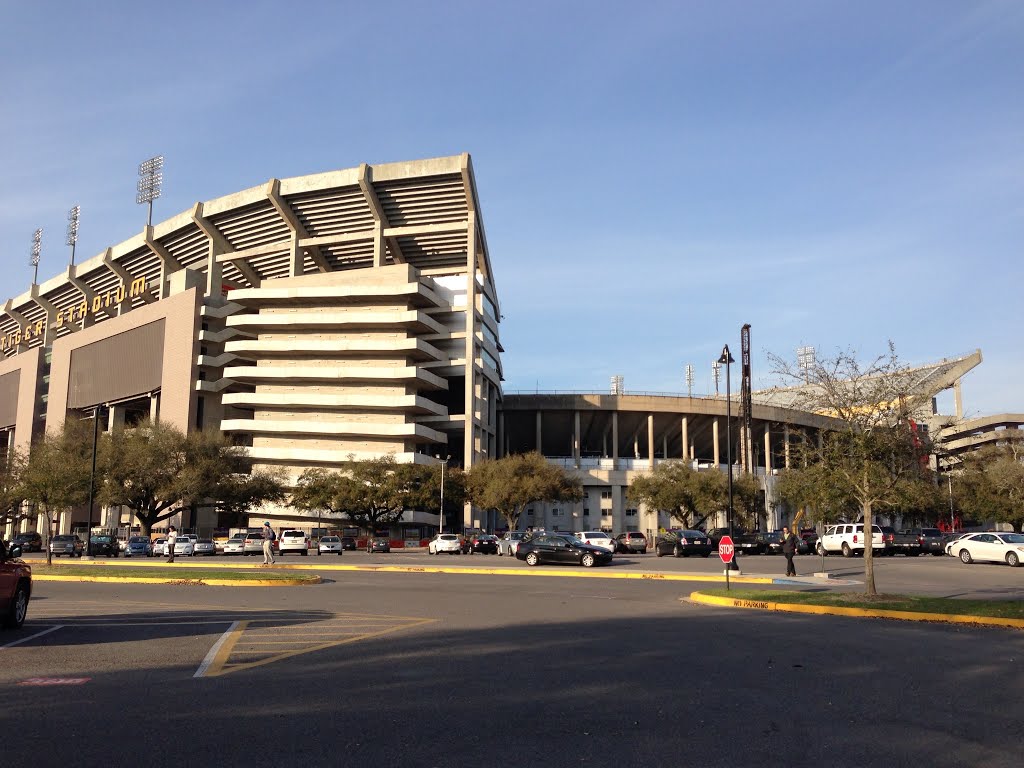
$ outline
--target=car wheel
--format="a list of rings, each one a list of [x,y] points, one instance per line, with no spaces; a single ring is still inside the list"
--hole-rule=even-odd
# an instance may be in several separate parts
[[[707,558],[710,556],[710,552],[708,552],[701,555],[705,558]]]
[[[29,598],[28,588],[23,584],[19,584],[9,609],[8,614],[4,619],[4,625],[9,628],[17,629],[23,625],[27,613],[27,609]]]
[[[581,559],[581,564],[585,567],[593,567],[596,561],[594,555],[590,553],[585,553]]]
[[[539,558],[537,554],[533,552],[529,552],[526,557],[526,563],[531,566],[535,566],[539,564]]]
[[[303,550],[302,553],[303,556],[308,556],[308,550]]]
[[[844,557],[849,558],[853,556],[853,551],[845,541],[842,545],[842,553]]]
[[[1006,558],[1007,564],[1011,567],[1017,567],[1020,562],[1018,555],[1014,552],[1008,552]]]
[[[969,564],[973,561],[971,555],[967,549],[962,549],[959,554],[960,560],[965,564]]]
[[[659,549],[656,549],[656,555],[657,557],[661,557],[665,554]]]
[[[682,553],[681,549],[677,546],[675,546],[673,552],[673,556],[677,558],[681,557]]]

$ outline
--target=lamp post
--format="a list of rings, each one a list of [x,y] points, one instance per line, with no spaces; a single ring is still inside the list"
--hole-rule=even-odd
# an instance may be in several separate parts
[[[88,526],[86,534],[86,557],[92,558],[91,533],[93,522],[95,480],[96,469],[99,425],[99,416],[100,406],[96,405],[94,408],[93,418],[94,422],[94,430],[92,450],[92,462],[90,479],[89,498],[89,515]]]
[[[446,466],[451,457],[448,454],[441,462],[440,498],[439,519],[439,534],[443,532],[444,516],[444,478]]]
[[[730,539],[733,535],[733,520],[734,516],[733,507],[733,473],[731,449],[731,384],[730,379],[731,363],[735,361],[730,352],[728,345],[726,344],[717,363],[726,365],[726,389],[727,423],[726,434],[728,491],[727,522]],[[733,558],[727,565],[728,570],[740,571],[735,554]]]

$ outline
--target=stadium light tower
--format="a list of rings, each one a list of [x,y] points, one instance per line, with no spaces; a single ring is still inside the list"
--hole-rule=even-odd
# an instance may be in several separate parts
[[[692,364],[687,364],[685,367],[685,379],[687,387],[688,397],[692,397],[694,378],[694,370]]]
[[[30,253],[30,264],[34,269],[33,284],[36,284],[38,280],[38,266],[40,262],[41,252],[41,245],[42,227],[35,230],[33,237],[33,242]]]
[[[70,265],[74,265],[75,261],[75,252],[78,236],[80,216],[80,205],[76,205],[68,211],[68,224],[67,229],[66,244],[71,247]]]
[[[149,204],[147,225],[151,226],[152,220],[153,201],[161,196],[161,191],[163,174],[162,173],[164,156],[155,156],[141,163],[138,168],[139,180],[138,179],[136,200],[137,204]]]
[[[804,377],[805,383],[809,383],[810,371],[814,366],[816,361],[815,352],[815,348],[811,346],[802,346],[797,349],[797,358],[798,366],[802,372]]]
[[[720,372],[722,363],[718,360],[712,361],[712,370],[716,397],[718,396],[719,392]]]

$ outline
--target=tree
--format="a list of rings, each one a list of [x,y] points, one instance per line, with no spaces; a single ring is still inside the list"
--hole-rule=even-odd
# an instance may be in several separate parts
[[[822,432],[820,441],[809,441],[804,445],[806,466],[790,471],[802,476],[794,484],[805,484],[811,497],[825,500],[830,513],[854,507],[860,512],[867,536],[878,512],[905,507],[924,492],[925,484],[933,482],[926,464],[927,450],[913,424],[912,416],[928,402],[928,394],[915,390],[913,377],[899,360],[891,341],[887,352],[863,366],[853,351],[839,351],[834,358],[819,358],[808,368],[798,369],[774,355],[770,355],[775,373],[800,386],[795,391],[795,407],[831,417],[831,427]],[[877,595],[874,577],[872,547],[865,546],[865,594]]]
[[[956,496],[960,506],[967,514],[976,519],[988,519],[1010,524],[1018,532],[1024,530],[1024,440],[1007,439],[1003,444],[985,447],[975,452],[964,456],[962,472],[955,480]]]
[[[244,447],[234,446],[222,433],[196,432],[185,434],[175,427],[164,423],[145,421],[134,427],[105,436],[101,446],[101,482],[98,497],[103,504],[127,506],[138,519],[143,535],[148,537],[154,525],[173,516],[183,507],[209,501],[224,511],[236,513],[271,500],[283,498],[283,485],[269,473],[260,472],[245,476],[248,460]]]
[[[538,451],[522,454],[514,454],[498,459],[488,459],[472,467],[466,474],[466,493],[469,500],[479,508],[496,510],[505,520],[511,530],[517,529],[520,517],[528,504],[539,502],[577,502],[583,499],[582,484],[578,478],[559,467],[549,463]]]
[[[23,455],[15,449],[10,449],[0,464],[0,526],[5,526],[9,523],[16,524],[24,517],[23,512],[24,494],[20,479],[25,460]]]
[[[635,478],[626,493],[630,501],[643,504],[649,508],[666,512],[686,528],[697,527],[710,515],[722,509],[726,491],[725,478],[718,472],[699,472],[683,462],[662,462],[657,465],[652,473]]]
[[[47,564],[53,564],[49,543],[60,514],[88,501],[92,466],[92,423],[68,419],[59,431],[48,432],[35,441],[27,458],[18,470],[20,491],[25,500],[34,504],[47,520],[43,543],[46,550]]]

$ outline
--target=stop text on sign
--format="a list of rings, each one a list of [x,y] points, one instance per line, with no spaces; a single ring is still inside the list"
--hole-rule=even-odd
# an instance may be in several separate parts
[[[734,549],[734,544],[730,536],[723,536],[719,543],[718,549],[719,555],[722,561],[727,564],[733,561],[735,547]]]

